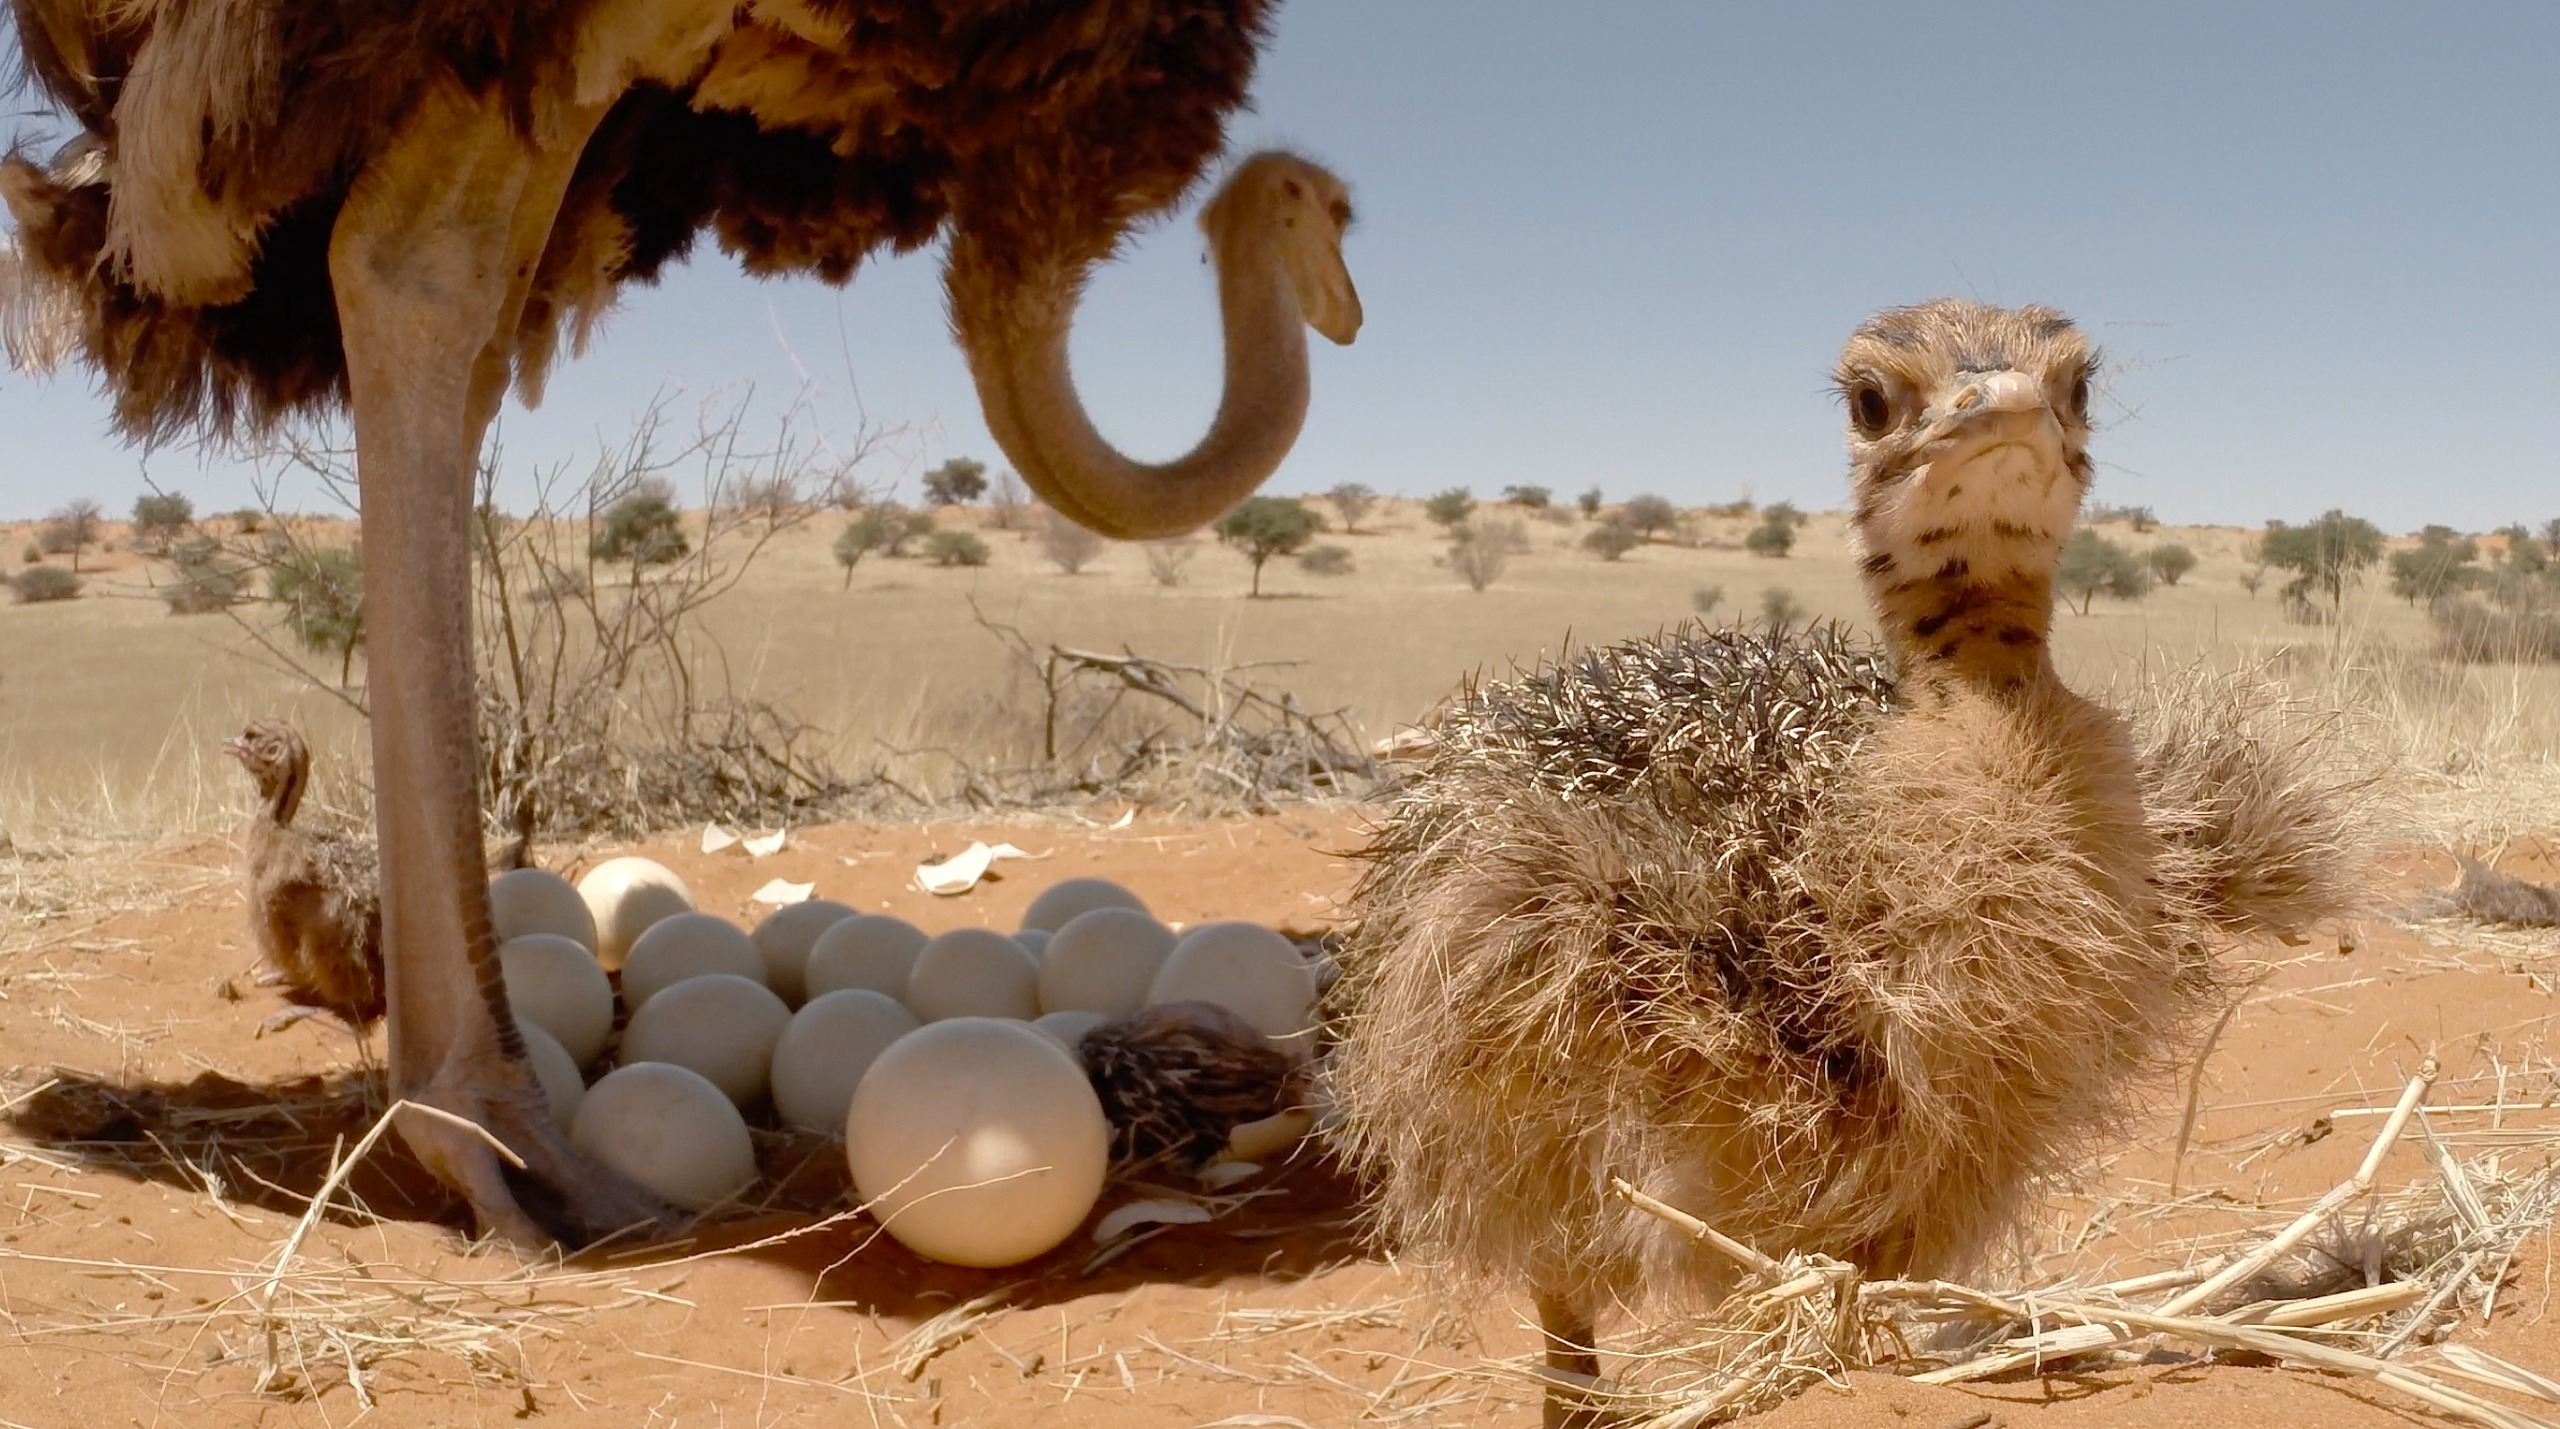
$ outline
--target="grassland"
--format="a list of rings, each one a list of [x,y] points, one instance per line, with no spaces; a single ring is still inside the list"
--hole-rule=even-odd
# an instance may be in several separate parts
[[[843,768],[887,765],[932,784],[940,750],[998,763],[1028,754],[1031,689],[978,613],[1046,641],[1212,666],[1286,662],[1259,674],[1315,708],[1343,708],[1372,739],[1418,717],[1473,672],[1498,672],[1564,646],[1641,635],[1692,616],[1697,591],[1722,592],[1708,619],[1757,619],[1764,590],[1783,587],[1813,619],[1864,620],[1841,516],[1814,515],[1787,558],[1765,559],[1742,549],[1747,519],[1693,515],[1680,542],[1656,541],[1608,563],[1581,549],[1584,521],[1563,513],[1524,521],[1531,547],[1480,593],[1446,567],[1444,539],[1415,503],[1394,502],[1353,533],[1320,537],[1353,552],[1353,573],[1323,578],[1276,559],[1251,600],[1245,560],[1203,539],[1176,586],[1159,585],[1141,548],[1115,547],[1073,577],[1045,560],[1034,522],[998,531],[987,512],[944,511],[942,523],[982,529],[994,554],[985,568],[939,568],[916,559],[866,558],[847,581],[829,553],[843,517],[827,516],[777,536],[742,583],[705,613],[733,686],[797,714]],[[283,668],[225,616],[170,617],[152,591],[166,572],[133,554],[119,531],[78,601],[0,607],[0,823],[23,841],[51,830],[130,834],[198,829],[230,819],[239,795],[214,746],[248,716],[284,713],[315,729],[323,748],[354,756],[356,721],[338,697]],[[2107,534],[2137,548],[2174,539],[2202,558],[2182,582],[2130,603],[2099,597],[2089,614],[2057,612],[2057,656],[2074,683],[2099,688],[2185,664],[2263,665],[2355,719],[2374,750],[2410,773],[2416,793],[2469,811],[2447,817],[2469,837],[2549,824],[2560,784],[2560,670],[2442,666],[2427,655],[2425,618],[2369,581],[2330,627],[2288,623],[2271,581],[2255,595],[2241,584],[2248,531],[2177,527],[2139,535],[2117,524]],[[0,531],[12,569],[28,532]]]

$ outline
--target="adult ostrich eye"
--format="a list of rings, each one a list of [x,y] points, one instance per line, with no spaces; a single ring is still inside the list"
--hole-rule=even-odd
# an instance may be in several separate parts
[[[1860,435],[1870,440],[1882,437],[1891,425],[1891,403],[1881,388],[1874,384],[1862,382],[1852,388],[1849,395],[1849,405],[1853,422]]]
[[[2075,376],[2070,395],[2071,413],[2075,419],[2086,421],[2089,413],[2090,379],[2085,367]]]

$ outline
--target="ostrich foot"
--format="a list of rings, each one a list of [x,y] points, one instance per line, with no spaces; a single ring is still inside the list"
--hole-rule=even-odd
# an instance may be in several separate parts
[[[259,988],[272,988],[286,985],[288,979],[283,972],[272,968],[262,970],[254,977],[252,985]]]
[[[447,1074],[404,1099],[415,1105],[399,1113],[398,1131],[424,1168],[465,1198],[480,1229],[529,1253],[557,1243],[579,1246],[631,1231],[652,1235],[675,1229],[684,1220],[679,1212],[577,1151],[563,1136],[540,1098],[505,1084],[505,1078],[482,1079]]]
[[[1595,1350],[1596,1334],[1591,1316],[1564,1296],[1540,1294],[1536,1299],[1545,1345],[1544,1362],[1548,1375],[1543,1407],[1543,1429],[1595,1429],[1605,1422],[1602,1409],[1592,1392],[1600,1385],[1600,1364]]]
[[[326,1010],[317,1006],[293,1005],[282,1009],[261,1020],[253,1034],[254,1038],[262,1039],[272,1034],[280,1033],[306,1020],[324,1015]]]

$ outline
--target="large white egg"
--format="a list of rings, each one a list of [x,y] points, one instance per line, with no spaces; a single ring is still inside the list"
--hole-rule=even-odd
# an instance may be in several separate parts
[[[1119,1017],[1145,1006],[1153,981],[1176,943],[1176,934],[1144,912],[1113,907],[1091,910],[1070,920],[1049,938],[1039,975],[1039,1001],[1043,1013],[1080,1009]]]
[[[1141,900],[1128,890],[1107,880],[1089,877],[1068,879],[1051,886],[1035,897],[1024,913],[1021,926],[1026,930],[1054,932],[1078,915],[1098,908],[1113,907],[1132,909],[1141,913],[1149,911]]]
[[[935,1022],[901,1039],[878,1058],[853,1094],[846,1125],[848,1161],[857,1193],[888,1233],[921,1255],[960,1266],[994,1267],[1016,1264],[1047,1252],[1074,1231],[1090,1211],[1104,1185],[1111,1136],[1098,1099],[1076,1061],[1029,1024],[983,1017]]]
[[[531,934],[550,934],[572,939],[592,953],[597,943],[596,919],[576,886],[552,871],[529,867],[507,871],[492,879],[489,886],[494,934],[500,943]]]
[[[658,863],[642,857],[628,856],[608,860],[585,873],[576,888],[592,917],[595,931],[594,948],[600,962],[608,971],[621,968],[631,946],[649,926],[662,919],[694,910],[692,894],[675,874]]]
[[[591,1064],[602,1052],[613,1028],[614,996],[607,975],[587,948],[562,935],[536,933],[517,936],[500,945],[498,950],[509,1003],[520,1024],[530,1023],[550,1034],[579,1067]]]
[[[1045,958],[1047,948],[1051,935],[1048,931],[1037,929],[1023,929],[1012,935],[1014,939],[1034,955],[1035,959]]]
[[[683,913],[656,922],[632,945],[622,971],[621,987],[624,1003],[635,1016],[657,993],[684,980],[714,974],[733,974],[763,984],[766,963],[747,934],[725,919],[705,913]]]
[[[1311,1053],[1312,1011],[1317,991],[1315,972],[1293,944],[1272,930],[1250,922],[1220,922],[1201,925],[1182,935],[1158,972],[1148,995],[1151,1003],[1199,1000],[1227,1008],[1253,1027],[1303,1056]]]
[[[526,1048],[527,1058],[546,1100],[552,1120],[564,1132],[571,1130],[586,1089],[579,1066],[559,1042],[537,1025],[519,1023],[518,1029]]]
[[[1080,1043],[1085,1034],[1111,1019],[1099,1013],[1081,1010],[1066,1010],[1044,1014],[1030,1023],[1033,1027],[1056,1040],[1081,1062]]]
[[[814,998],[794,1015],[773,1052],[771,1084],[775,1111],[786,1124],[839,1139],[843,1135],[848,1107],[856,1087],[877,1057],[900,1038],[921,1026],[917,1016],[894,998],[868,989],[841,989]]]
[[[925,1022],[973,1016],[1028,1020],[1038,1015],[1039,964],[1032,954],[1009,936],[987,929],[963,928],[934,937],[917,956],[902,1000]]]
[[[616,1069],[588,1088],[575,1119],[571,1141],[583,1151],[674,1205],[697,1211],[712,1206],[753,1184],[757,1171],[751,1138],[738,1110],[709,1079],[683,1067],[659,1062],[633,1062]]]
[[[827,992],[851,988],[867,989],[902,999],[915,959],[930,939],[925,932],[904,920],[886,915],[858,915],[838,921],[817,935],[804,966],[804,996],[813,999]]]
[[[740,975],[724,973],[686,979],[666,989],[633,1014],[623,1034],[620,1056],[626,1063],[652,1061],[684,1066],[710,1080],[734,1103],[744,1107],[766,1092],[775,1048],[791,1020],[790,1010],[762,983]]]
[[[854,909],[833,900],[813,899],[782,907],[762,920],[749,936],[764,962],[766,984],[787,1002],[796,1005],[805,999],[804,974],[808,955],[817,937],[833,924],[857,915]]]

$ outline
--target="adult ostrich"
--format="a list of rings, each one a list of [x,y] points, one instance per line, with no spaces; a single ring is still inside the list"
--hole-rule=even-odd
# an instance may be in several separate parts
[[[26,72],[83,130],[43,168],[12,157],[0,173],[20,244],[19,307],[52,316],[100,374],[129,437],[252,434],[296,412],[342,408],[354,418],[369,592],[370,680],[393,1093],[485,1127],[523,1163],[517,1173],[466,1127],[413,1115],[400,1128],[425,1165],[463,1194],[483,1225],[518,1241],[600,1232],[659,1217],[663,1208],[576,1154],[552,1129],[506,1008],[491,936],[476,794],[466,526],[476,452],[509,384],[533,401],[563,332],[576,344],[624,283],[649,281],[707,228],[754,273],[811,272],[840,283],[872,252],[911,250],[947,232],[949,309],[995,437],[1030,486],[1065,514],[1120,539],[1165,536],[1199,525],[1262,482],[1293,443],[1307,404],[1304,323],[1347,343],[1360,312],[1338,249],[1350,207],[1332,176],[1285,154],[1246,161],[1204,212],[1226,321],[1226,389],[1207,437],[1178,461],[1142,466],[1111,450],[1085,417],[1067,371],[1066,338],[1083,279],[1139,221],[1170,207],[1219,151],[1225,119],[1241,106],[1273,0],[460,0],[404,7],[353,0],[13,0]]]

